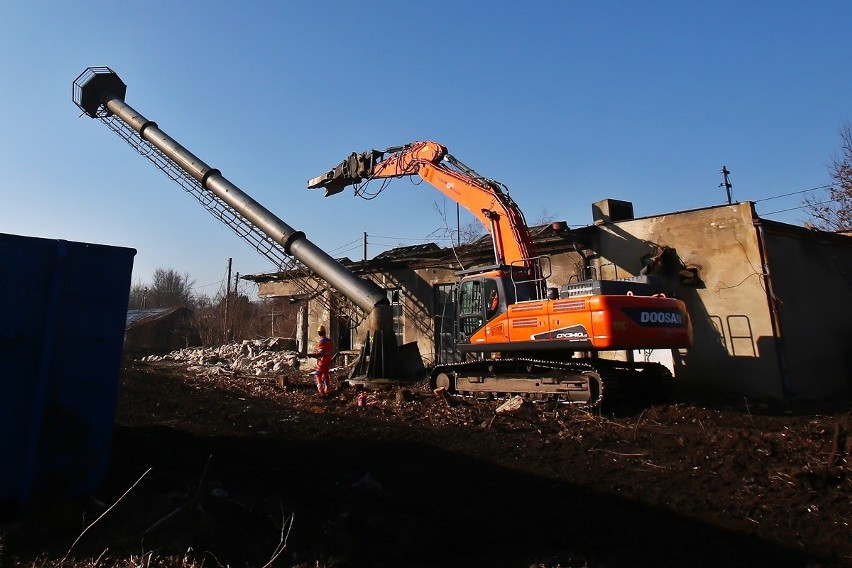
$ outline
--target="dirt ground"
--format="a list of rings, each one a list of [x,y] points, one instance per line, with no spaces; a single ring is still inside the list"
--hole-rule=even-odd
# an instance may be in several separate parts
[[[501,402],[438,397],[422,385],[370,389],[361,407],[354,388],[340,388],[326,398],[317,397],[306,373],[294,371],[284,388],[275,378],[198,374],[170,363],[132,363],[122,373],[110,473],[99,493],[76,499],[39,494],[21,518],[0,526],[0,566],[250,566],[309,567],[454,566],[537,567],[701,566],[852,566],[852,480],[849,455],[852,450],[852,415],[848,410],[772,409],[736,401],[727,407],[684,403],[597,414],[543,403],[510,415],[494,413]]]

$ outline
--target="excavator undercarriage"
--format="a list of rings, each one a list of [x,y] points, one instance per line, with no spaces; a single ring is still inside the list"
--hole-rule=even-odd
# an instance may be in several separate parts
[[[522,396],[533,401],[549,401],[599,408],[605,397],[608,405],[622,401],[656,403],[667,399],[673,387],[673,377],[666,367],[658,363],[617,361],[602,359],[576,359],[565,361],[556,361],[520,357],[508,359],[488,359],[439,365],[432,370],[429,383],[432,389],[444,388],[449,392],[476,397],[507,398],[511,396]]]

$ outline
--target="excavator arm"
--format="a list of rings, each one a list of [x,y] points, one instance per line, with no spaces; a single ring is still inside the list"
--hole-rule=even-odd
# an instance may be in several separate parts
[[[528,228],[523,215],[502,184],[483,177],[451,156],[443,145],[434,142],[422,141],[381,151],[373,150],[361,153],[354,153],[329,172],[308,181],[308,188],[325,188],[327,197],[339,193],[349,186],[375,179],[384,179],[418,175],[473,214],[485,227],[492,236],[496,263],[501,266],[532,268],[533,247]]]

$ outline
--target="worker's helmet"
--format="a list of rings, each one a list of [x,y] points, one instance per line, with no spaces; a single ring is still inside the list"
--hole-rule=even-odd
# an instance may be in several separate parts
[[[326,333],[326,329],[324,325],[319,325],[317,329],[317,334],[320,335],[325,335]]]

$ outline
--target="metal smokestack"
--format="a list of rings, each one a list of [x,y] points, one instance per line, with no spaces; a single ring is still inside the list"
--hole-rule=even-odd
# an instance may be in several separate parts
[[[370,281],[359,278],[336,260],[308,240],[304,233],[293,228],[264,207],[223,176],[218,169],[212,168],[161,130],[156,123],[147,119],[124,101],[126,86],[114,71],[105,67],[90,67],[80,75],[74,83],[74,101],[83,112],[93,118],[102,118],[104,111],[117,117],[138,133],[141,138],[158,149],[202,186],[231,207],[240,215],[270,238],[281,245],[286,252],[301,262],[347,298],[368,313],[373,312],[374,308],[388,304],[387,295],[379,286]]]

